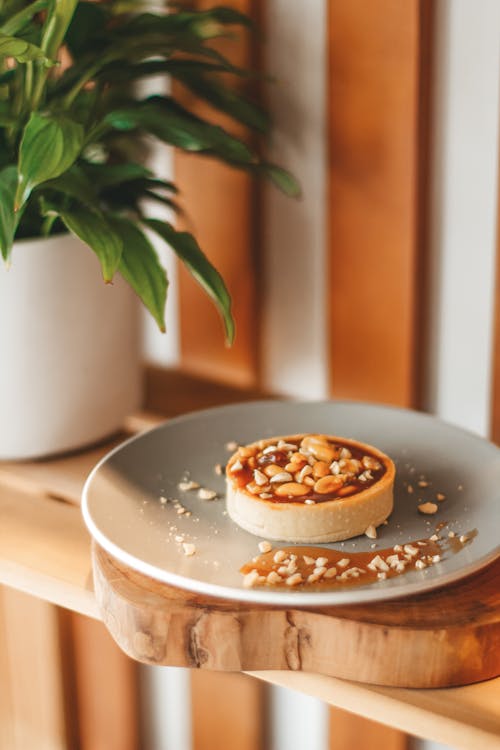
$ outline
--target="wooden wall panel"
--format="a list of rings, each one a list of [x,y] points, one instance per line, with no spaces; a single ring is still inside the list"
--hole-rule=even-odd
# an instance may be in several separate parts
[[[77,614],[66,612],[69,637],[72,644],[72,678],[74,682],[75,703],[74,708],[79,728],[80,750],[138,750],[141,745],[139,734],[138,664],[125,655],[114,642],[103,623]]]
[[[175,178],[181,190],[181,203],[187,210],[187,228],[194,231],[204,251],[223,276],[231,294],[237,329],[235,345],[230,349],[225,347],[222,325],[216,310],[206,296],[184,269],[180,268],[180,315],[181,365],[190,372],[242,386],[251,386],[256,383],[258,342],[257,281],[254,243],[255,183],[249,176],[209,159],[176,151],[174,163]],[[238,40],[224,40],[218,47],[237,64],[250,65],[253,55],[251,36],[242,32]],[[193,98],[182,87],[176,86],[186,106],[224,127],[228,126],[227,119],[204,105],[193,105]],[[252,15],[255,0],[234,0],[227,4]],[[199,7],[214,6],[213,0],[198,2]],[[243,131],[232,126],[230,131],[241,136]]]
[[[54,606],[25,594],[6,587],[0,587],[0,747],[4,750],[73,750],[77,750],[71,725],[72,717],[67,715],[63,663],[65,655],[60,648],[58,610]]]
[[[369,748],[369,750],[408,750],[410,743],[409,736],[400,731],[368,719],[350,714],[339,708],[330,708],[329,716],[330,720],[330,750],[357,750],[363,748]]]
[[[207,672],[202,670],[191,672],[191,691],[193,734],[193,750],[222,750],[226,748],[237,748],[237,750],[263,750],[265,743],[266,716],[265,711],[265,695],[266,687],[256,679],[239,673]]]
[[[415,352],[418,215],[419,85],[419,17],[422,4],[417,0],[377,0],[367,3],[363,0],[332,0],[329,4],[329,89],[328,93],[329,129],[329,301],[331,390],[336,397],[360,398],[395,404],[414,404],[416,391]]]
[[[426,229],[426,198],[424,187],[429,150],[428,131],[431,74],[432,18],[427,0],[374,0],[370,4],[359,0],[329,0],[329,43],[328,120],[329,145],[328,268],[330,388],[335,397],[355,398],[405,406],[417,406],[421,397],[419,375],[424,344],[423,335],[424,285]],[[406,750],[410,739],[403,733],[334,708],[330,710],[330,750],[351,750],[366,746],[388,750]]]

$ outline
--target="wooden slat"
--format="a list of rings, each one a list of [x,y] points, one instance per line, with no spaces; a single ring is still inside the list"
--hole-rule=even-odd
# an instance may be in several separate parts
[[[68,613],[69,627],[72,639],[76,705],[79,729],[80,750],[137,750],[140,746],[139,730],[138,665],[124,654],[114,642],[102,623],[79,615]]]
[[[232,297],[237,329],[236,341],[232,349],[225,348],[221,322],[211,302],[184,269],[180,270],[180,311],[181,359],[183,367],[194,373],[242,386],[252,386],[257,382],[258,316],[254,244],[254,182],[249,176],[209,159],[176,152],[174,166],[176,180],[181,190],[181,200],[188,213],[187,229],[194,230],[203,249],[225,279]],[[251,38],[242,33],[237,40],[226,40],[218,46],[236,65],[248,65],[252,57]],[[178,87],[177,92],[187,107],[223,126],[228,128],[228,119],[213,111],[207,106],[193,103],[193,97]],[[247,13],[252,13],[254,0],[233,0],[227,4]],[[213,0],[196,3],[200,7],[214,6]],[[241,136],[242,130],[229,125],[231,132]]]
[[[168,371],[158,367],[148,367],[145,374],[146,396],[146,406],[151,412],[171,417],[197,410],[220,406],[227,404],[270,397],[255,389],[242,388],[235,385],[217,382],[211,379],[204,378],[187,373],[173,370]]]
[[[427,153],[431,18],[427,1],[376,0],[372,2],[333,0],[329,3],[329,205],[329,297],[330,383],[333,396],[377,401],[415,407],[420,399],[419,368],[423,346],[423,326],[417,294],[423,290],[425,228],[422,187]],[[330,714],[330,750],[354,750],[357,746],[401,750],[408,747],[408,736],[398,731],[333,708]]]
[[[62,662],[64,656],[60,648],[58,614],[56,608],[44,601],[39,600],[17,591],[3,587],[0,591],[0,655],[1,673],[0,714],[2,750],[27,750],[32,747],[41,750],[70,750],[74,745],[70,740],[74,735],[70,727],[71,718],[67,715]]]
[[[427,690],[423,689],[415,690],[389,688],[372,685],[363,686],[358,683],[309,673],[295,672],[260,672],[251,673],[272,684],[303,692],[335,706],[395,728],[404,730],[414,735],[448,745],[455,750],[470,750],[475,747],[484,750],[498,750],[500,738],[500,678],[461,688]],[[372,745],[356,744],[352,750],[361,750]]]
[[[329,4],[329,84],[328,99],[330,151],[329,162],[329,300],[331,389],[336,397],[363,398],[389,403],[411,405],[416,393],[414,334],[416,323],[416,298],[418,173],[419,15],[420,3],[416,0],[375,0],[367,4],[364,0],[332,0]]]
[[[330,750],[356,750],[360,748],[370,748],[370,750],[409,750],[409,739],[408,735],[374,721],[355,716],[337,708],[331,708],[329,714]]]
[[[264,737],[265,721],[265,686],[247,675],[197,671],[191,671],[191,693],[193,736],[193,750],[221,750],[225,748],[236,748],[240,750],[262,750],[265,745]]]
[[[84,527],[79,507],[60,502],[41,496],[25,494],[3,485],[0,477],[0,582],[53,603],[97,617],[98,613],[92,586],[89,536]]]
[[[0,680],[0,748],[15,748],[14,731],[14,709],[11,682],[9,678],[11,655],[8,650],[7,646],[6,625],[6,616],[3,595],[4,588],[0,588],[0,675],[2,676]]]

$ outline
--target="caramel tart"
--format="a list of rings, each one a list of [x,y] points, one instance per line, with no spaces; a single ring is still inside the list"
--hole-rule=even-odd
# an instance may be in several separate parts
[[[377,527],[387,519],[393,508],[394,464],[390,458],[373,446],[357,441],[335,436],[314,434],[300,434],[262,440],[239,448],[231,457],[226,468],[226,501],[228,514],[238,525],[257,536],[275,540],[305,543],[322,543],[340,541],[362,534],[370,527]]]

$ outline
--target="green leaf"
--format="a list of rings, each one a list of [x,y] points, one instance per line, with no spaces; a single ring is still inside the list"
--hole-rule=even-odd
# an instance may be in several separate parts
[[[17,170],[15,166],[10,166],[3,169],[0,173],[0,248],[3,259],[8,262],[11,251],[17,226],[20,218],[19,213],[14,213],[14,201],[17,182]]]
[[[228,25],[241,25],[249,27],[253,25],[251,20],[248,16],[233,9],[225,7],[218,7],[200,11],[182,10],[161,15],[154,13],[143,13],[132,18],[123,30],[129,35],[143,35],[147,33],[161,33],[179,36],[183,33],[204,40],[220,35],[222,31],[221,26]]]
[[[131,162],[122,164],[85,164],[84,169],[90,180],[100,189],[117,186],[135,180],[142,178],[150,178],[154,175],[150,170],[139,164]]]
[[[46,56],[41,48],[21,38],[10,36],[0,33],[0,57],[13,57],[17,62],[24,63],[36,60],[41,62],[48,67],[53,64]]]
[[[206,101],[215,108],[227,114],[248,127],[263,133],[268,132],[270,123],[267,113],[236,91],[211,77],[194,73],[178,72],[173,71],[172,75],[182,82],[186,87],[200,98]]]
[[[145,188],[151,188],[157,190],[162,190],[177,194],[180,192],[174,182],[159,179],[152,177],[154,178],[146,178],[142,180],[138,180],[141,186]]]
[[[231,299],[224,282],[219,273],[209,261],[199,246],[195,238],[190,233],[177,231],[170,223],[153,219],[147,219],[144,223],[164,240],[182,261],[192,275],[214,302],[223,320],[225,329],[227,343],[231,345],[234,341],[235,329],[231,309]]]
[[[173,183],[152,178],[142,177],[136,179],[132,179],[115,184],[111,184],[104,187],[97,186],[96,181],[94,183],[98,189],[100,198],[110,211],[121,214],[124,210],[139,215],[143,215],[142,204],[144,198],[151,198],[170,207],[174,210],[180,212],[179,206],[172,200],[171,195],[178,192],[176,187]]]
[[[44,213],[47,217],[56,213],[71,233],[77,236],[95,252],[100,262],[104,281],[110,283],[119,265],[121,256],[124,249],[120,235],[108,219],[100,212],[82,205],[69,208],[60,207],[56,204],[46,202]]]
[[[85,204],[91,207],[95,207],[98,199],[93,185],[81,168],[74,164],[71,168],[55,179],[44,182],[40,189],[49,189],[54,190],[77,200],[81,203]]]
[[[132,222],[126,219],[114,217],[112,221],[114,229],[121,238],[123,245],[123,253],[121,257],[119,268],[120,273],[133,289],[153,316],[162,332],[165,332],[165,307],[168,282],[165,272],[152,245],[139,228]]]
[[[76,8],[66,34],[65,41],[73,57],[78,57],[88,50],[93,48],[97,41],[105,38],[105,27],[107,23],[109,15],[105,5],[92,2],[88,2],[80,1]]]
[[[212,18],[219,23],[230,25],[242,25],[253,29],[254,24],[251,18],[245,14],[233,8],[225,6],[217,6],[205,11],[200,11],[201,14]]]
[[[46,8],[48,4],[48,0],[36,0],[29,5],[8,18],[8,20],[0,26],[0,33],[8,36],[15,35],[25,27],[37,13]]]
[[[19,163],[19,181],[15,204],[16,210],[26,201],[34,187],[48,180],[56,178],[64,172],[74,163],[80,152],[83,144],[84,134],[82,126],[65,116],[45,115],[33,112],[25,128],[20,146]]]
[[[122,59],[126,61],[136,61],[153,57],[170,57],[174,54],[189,54],[209,59],[220,65],[228,72],[235,72],[239,70],[221,53],[201,41],[198,35],[189,29],[185,30],[168,28],[171,21],[176,14],[169,14],[165,16],[150,14],[145,14],[149,20],[139,24],[140,17],[134,17],[131,23],[119,26],[114,32],[116,36],[108,53],[105,57],[105,64],[117,59]]]
[[[124,61],[116,62],[106,66],[100,75],[103,80],[114,83],[128,82],[145,77],[166,73],[181,80],[184,75],[223,73],[241,78],[257,77],[257,75],[243,68],[232,67],[230,71],[223,65],[201,60],[175,59],[166,60],[156,59],[130,64]]]
[[[0,112],[0,127],[5,128],[14,126],[16,123],[16,118],[1,111]],[[0,163],[3,159],[4,154],[0,154]]]
[[[136,107],[129,107],[109,112],[104,121],[117,130],[127,131],[137,129],[148,132],[161,140],[189,151],[210,153],[232,164],[251,164],[256,162],[255,156],[243,142],[229,134],[222,128],[202,120],[186,110],[171,98],[165,97],[152,97],[138,103]]]
[[[225,34],[224,26],[229,25],[238,25],[252,28],[254,24],[252,20],[246,15],[232,8],[223,6],[219,6],[205,10],[187,12],[185,11],[173,14],[170,16],[180,19],[185,18],[190,30],[202,39],[212,39]]]
[[[163,62],[174,54],[186,54],[206,58],[214,62],[218,67],[227,72],[242,76],[247,73],[240,68],[236,67],[218,51],[206,46],[193,34],[180,31],[163,30],[165,17],[146,14],[150,20],[148,27],[136,29],[135,25],[141,17],[134,16],[131,22],[112,25],[106,36],[87,39],[88,47],[63,74],[54,84],[53,88],[58,93],[67,91],[71,87],[86,83],[92,78],[99,78],[102,74],[103,80],[112,80],[116,77],[120,81],[130,81],[145,74],[141,71],[132,71],[132,65]],[[162,58],[158,62],[151,58]],[[192,60],[199,63],[204,61]]]
[[[18,12],[22,10],[25,4],[25,0],[2,0],[1,7],[2,16],[5,18],[10,18]]]
[[[260,172],[270,179],[283,193],[289,197],[300,197],[301,193],[301,188],[299,183],[291,173],[276,165],[267,163],[262,163],[257,167],[257,171]]]
[[[166,197],[151,190],[144,190],[144,197],[162,204],[172,209],[175,213],[180,215],[184,215],[184,212],[179,204],[175,201],[170,198]]]
[[[2,86],[11,83],[16,77],[16,70],[14,69],[10,69],[0,74],[0,86]]]

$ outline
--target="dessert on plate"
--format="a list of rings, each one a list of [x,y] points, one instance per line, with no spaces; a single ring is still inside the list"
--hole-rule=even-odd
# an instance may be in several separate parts
[[[387,519],[393,508],[394,464],[389,457],[374,447],[358,441],[335,436],[316,434],[300,434],[266,439],[239,448],[231,457],[226,468],[226,504],[229,515],[240,526],[253,534],[270,539],[306,543],[322,543],[340,541],[365,533],[368,529],[377,527]]]

